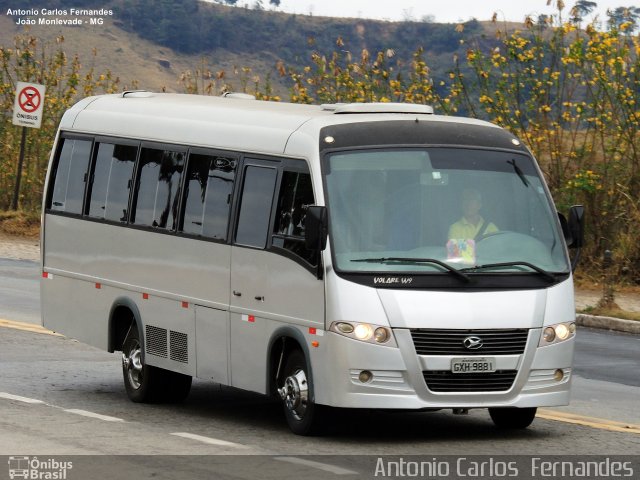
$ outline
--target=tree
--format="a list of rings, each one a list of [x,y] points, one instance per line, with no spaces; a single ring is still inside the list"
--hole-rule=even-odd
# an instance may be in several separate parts
[[[553,18],[549,15],[544,14],[540,14],[537,18],[537,25],[543,29],[547,27],[551,22]]]
[[[608,24],[610,29],[625,30],[629,35],[633,33],[638,26],[638,22],[640,19],[640,8],[636,7],[618,7],[614,10],[607,10],[607,16],[609,17]]]
[[[571,21],[577,24],[581,23],[584,17],[589,14],[597,7],[597,3],[589,0],[578,0],[574,6],[571,10]]]

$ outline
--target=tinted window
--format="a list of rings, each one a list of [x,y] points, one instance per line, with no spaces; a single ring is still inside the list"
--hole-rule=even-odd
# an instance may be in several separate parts
[[[51,210],[72,213],[81,214],[86,180],[86,175],[90,157],[92,141],[82,140],[64,139],[62,148],[58,159],[51,205]]]
[[[148,148],[142,148],[140,155],[137,196],[133,222],[137,225],[142,225],[171,230],[175,230],[177,221],[180,181],[184,166],[185,153],[173,151]]]
[[[271,207],[277,174],[277,170],[272,168],[248,166],[245,171],[245,177],[236,237],[236,242],[240,244],[264,248],[266,244],[266,240],[268,233]]]
[[[235,172],[236,159],[211,155],[191,154],[189,159],[185,189],[185,201],[182,232],[224,240],[226,236]]]
[[[315,251],[306,249],[304,240],[305,230],[305,223],[307,207],[314,204],[314,199],[310,175],[306,173],[284,171],[278,198],[278,204],[274,232],[273,245],[290,251],[314,265],[316,257]]]
[[[132,175],[138,148],[134,146],[117,145],[106,143],[99,143],[94,171],[89,210],[89,216],[97,218],[115,221],[126,222],[129,196]]]

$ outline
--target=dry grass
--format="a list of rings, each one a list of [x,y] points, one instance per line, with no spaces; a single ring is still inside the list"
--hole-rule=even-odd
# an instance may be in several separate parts
[[[26,32],[36,37],[39,41],[51,44],[51,50],[56,47],[56,37],[64,36],[62,47],[69,57],[77,54],[82,62],[83,72],[93,67],[99,73],[110,70],[114,77],[120,77],[122,88],[136,88],[154,91],[183,92],[183,87],[177,82],[181,73],[188,70],[193,71],[201,66],[204,58],[206,64],[214,73],[221,70],[225,72],[225,78],[237,90],[241,90],[241,81],[233,75],[233,67],[248,67],[263,80],[270,71],[275,83],[279,80],[275,74],[276,55],[258,51],[239,54],[221,50],[207,54],[189,55],[177,53],[168,48],[152,43],[118,27],[114,20],[105,18],[105,25],[72,27],[33,26]],[[0,17],[0,45],[12,48],[15,35],[25,33],[25,29],[16,25],[8,15]],[[279,93],[285,93],[287,89],[280,85],[274,85]]]
[[[6,211],[4,212],[0,212],[0,232],[8,235],[31,238],[38,238],[40,230],[40,216],[38,213],[34,213],[19,211]]]
[[[590,307],[586,308],[581,312],[590,315],[599,316],[610,317],[628,320],[640,321],[640,312],[630,312],[622,309],[616,306],[607,308],[601,307]]]

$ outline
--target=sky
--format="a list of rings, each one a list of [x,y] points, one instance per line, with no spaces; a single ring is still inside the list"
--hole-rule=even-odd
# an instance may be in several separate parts
[[[282,0],[278,11],[317,16],[331,16],[367,18],[396,21],[409,19],[420,20],[427,16],[431,16],[433,21],[447,23],[455,23],[473,18],[480,20],[489,20],[496,11],[499,20],[522,21],[528,14],[535,18],[540,14],[552,14],[557,12],[555,5],[557,0],[552,0],[552,6],[547,6],[547,0]],[[606,8],[613,9],[620,6],[637,6],[636,0],[591,0],[597,2],[601,20],[606,21]],[[575,0],[565,0],[566,7],[563,11],[563,17],[568,18],[570,8],[575,4]],[[251,5],[252,1],[238,0],[239,4],[247,3]],[[264,6],[269,6],[268,0],[262,0]]]

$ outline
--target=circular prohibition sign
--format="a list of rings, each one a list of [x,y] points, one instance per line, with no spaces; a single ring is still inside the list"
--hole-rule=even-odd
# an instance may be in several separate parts
[[[20,107],[24,112],[29,113],[35,112],[39,107],[42,99],[39,91],[35,88],[31,86],[27,86],[20,91],[18,98],[18,102]]]

